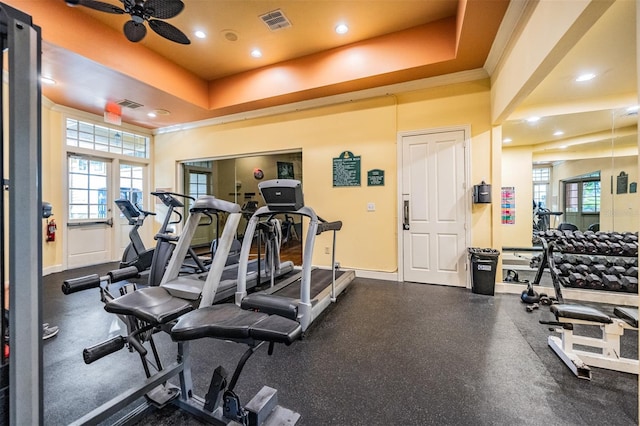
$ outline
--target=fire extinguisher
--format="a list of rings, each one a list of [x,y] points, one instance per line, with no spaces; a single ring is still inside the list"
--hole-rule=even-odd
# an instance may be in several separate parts
[[[47,220],[46,235],[46,240],[47,242],[51,242],[55,241],[55,239],[57,227],[54,219],[49,220],[51,221]]]

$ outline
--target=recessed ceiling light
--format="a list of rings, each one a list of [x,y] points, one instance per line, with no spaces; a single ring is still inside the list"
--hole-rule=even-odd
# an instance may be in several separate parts
[[[256,48],[251,51],[251,56],[255,58],[261,58],[262,56],[262,52],[258,49]]]
[[[567,145],[562,145],[557,148],[561,149],[566,149],[567,147]]]
[[[335,27],[335,32],[338,34],[346,34],[349,30],[348,26],[342,22]]]
[[[557,131],[552,134],[555,136],[559,136],[564,135],[564,132],[560,130]]]
[[[512,141],[512,139],[510,138],[505,138],[504,140],[503,138],[503,143],[511,143]]]
[[[199,31],[195,31],[194,36],[195,34],[195,37],[202,39],[206,38],[206,33],[204,31],[198,30]]]
[[[528,118],[525,120],[529,123],[534,123],[540,120],[540,117],[536,116],[533,116]]]
[[[44,84],[51,85],[55,85],[56,83],[57,82],[53,79],[49,77],[43,76],[41,76],[41,82]]]
[[[574,80],[577,82],[583,82],[591,80],[597,76],[593,73],[586,73],[581,75],[580,75]]]
[[[147,112],[147,116],[151,118],[155,118],[157,115],[153,112],[149,112],[148,114]]]

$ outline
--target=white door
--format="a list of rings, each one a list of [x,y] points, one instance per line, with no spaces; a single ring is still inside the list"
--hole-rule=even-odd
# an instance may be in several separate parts
[[[402,245],[403,276],[405,281],[462,286],[466,285],[466,226],[468,204],[465,175],[465,130],[408,135],[402,136]]]
[[[114,257],[113,248],[113,196],[111,186],[111,166],[110,161],[92,157],[87,157],[73,154],[68,156],[68,177],[67,258],[67,268],[75,268],[112,261]]]

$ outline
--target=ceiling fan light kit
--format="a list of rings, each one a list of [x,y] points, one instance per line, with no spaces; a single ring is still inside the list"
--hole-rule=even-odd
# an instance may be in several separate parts
[[[178,15],[184,8],[184,4],[182,0],[120,0],[123,4],[123,8],[98,0],[65,0],[69,6],[82,6],[106,13],[119,14],[129,14],[132,18],[124,24],[123,31],[128,40],[132,42],[139,42],[145,37],[147,30],[144,24],[146,21],[151,29],[159,35],[171,41],[181,44],[191,44],[189,39],[180,29],[162,20],[172,18]]]

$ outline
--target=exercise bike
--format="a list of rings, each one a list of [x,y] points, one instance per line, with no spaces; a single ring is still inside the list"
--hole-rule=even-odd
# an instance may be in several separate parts
[[[119,267],[124,268],[135,266],[139,272],[148,269],[151,265],[154,249],[147,249],[144,244],[138,232],[138,230],[144,223],[147,216],[155,216],[156,213],[144,210],[138,205],[134,206],[129,199],[119,199],[114,202],[128,221],[132,228],[129,233],[130,242],[124,250]]]

